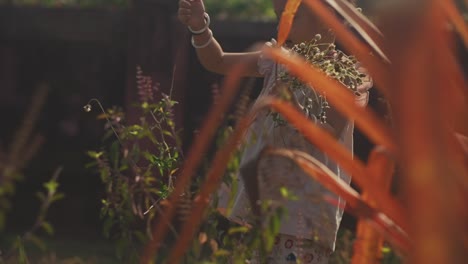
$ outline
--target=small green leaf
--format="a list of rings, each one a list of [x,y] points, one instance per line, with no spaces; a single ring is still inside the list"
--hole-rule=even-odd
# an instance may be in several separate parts
[[[51,202],[53,202],[63,199],[65,197],[64,193],[58,193],[54,194],[51,200]]]
[[[387,254],[391,252],[391,248],[387,247],[382,247],[381,251],[383,252],[381,253]]]
[[[280,217],[276,216],[275,216],[270,219],[269,231],[272,233],[274,233],[278,232],[280,225]]]
[[[172,136],[171,132],[166,130],[163,130],[162,132],[163,134],[168,136]]]
[[[230,252],[226,250],[222,249],[217,250],[215,253],[214,251],[214,256],[218,257],[223,256],[229,256],[230,254]]]
[[[283,198],[293,201],[296,200],[298,200],[298,197],[292,193],[286,188],[285,187],[281,187],[280,190],[280,192]]]
[[[247,227],[243,226],[239,227],[234,227],[229,229],[228,234],[230,235],[236,233],[246,233],[250,230]]]
[[[122,164],[119,169],[119,171],[124,171],[128,169],[129,168],[128,164]]]
[[[169,174],[169,176],[171,176],[175,174],[178,170],[178,168],[174,168],[176,169],[171,170]]]
[[[103,152],[89,151],[88,150],[87,155],[90,157],[95,159],[100,158],[103,154]]]
[[[49,194],[54,194],[56,192],[57,188],[59,185],[56,180],[51,180],[51,181],[44,183],[43,187],[44,186],[47,189]]]
[[[136,136],[138,135],[144,130],[143,127],[142,127],[138,125],[135,125],[128,127],[127,130],[129,134]]]
[[[283,198],[288,198],[289,194],[288,190],[286,189],[288,188],[282,187],[280,188],[280,192]]]
[[[45,232],[49,235],[53,235],[54,231],[53,227],[52,226],[49,222],[43,221],[45,222],[42,222],[41,226]]]

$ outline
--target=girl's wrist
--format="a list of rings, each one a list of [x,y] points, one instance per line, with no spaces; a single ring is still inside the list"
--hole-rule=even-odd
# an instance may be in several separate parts
[[[207,47],[213,40],[213,34],[211,30],[207,30],[205,31],[199,35],[192,35],[191,39],[191,43],[194,48],[197,49],[202,49]]]
[[[203,18],[203,22],[195,23],[195,25],[188,26],[189,31],[194,35],[198,35],[202,34],[209,28],[210,24],[210,19],[209,15],[205,12],[203,15],[204,19]]]

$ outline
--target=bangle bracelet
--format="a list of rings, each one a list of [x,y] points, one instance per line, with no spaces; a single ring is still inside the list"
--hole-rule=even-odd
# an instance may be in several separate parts
[[[197,49],[201,49],[207,47],[213,40],[213,35],[212,31],[209,31],[210,36],[209,37],[208,41],[205,43],[201,45],[199,45],[195,44],[194,38],[192,35],[191,39],[191,43],[193,47]]]
[[[189,25],[188,27],[189,31],[193,34],[195,35],[199,35],[205,32],[208,28],[210,24],[210,16],[205,11],[204,15],[205,21],[205,25],[202,29],[198,30],[193,30]]]

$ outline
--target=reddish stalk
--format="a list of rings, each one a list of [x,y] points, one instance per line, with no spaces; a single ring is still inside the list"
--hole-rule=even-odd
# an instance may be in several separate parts
[[[356,239],[353,248],[354,248],[352,260],[351,264],[371,264],[381,262],[382,258],[382,249],[384,240],[380,233],[375,229],[373,225],[364,219],[360,219],[357,224]],[[379,190],[389,193],[392,178],[394,171],[394,163],[385,152],[383,148],[376,147],[370,154],[367,167],[368,174],[377,182]],[[362,200],[375,208],[376,203],[372,197],[365,190],[362,194]]]
[[[440,6],[434,1],[426,1],[427,11],[424,15],[418,16],[411,28],[406,33],[407,38],[394,46],[400,56],[399,63],[395,65],[397,70],[394,77],[395,97],[400,103],[395,115],[399,130],[399,141],[401,148],[401,159],[403,167],[406,199],[408,203],[408,213],[410,224],[409,232],[414,241],[415,247],[408,261],[412,263],[465,263],[466,248],[462,241],[466,232],[466,219],[460,218],[459,211],[458,194],[457,175],[461,175],[465,182],[467,178],[457,159],[453,159],[453,145],[449,143],[453,137],[453,132],[448,123],[446,118],[453,114],[453,109],[441,86],[449,82],[451,76],[440,75],[441,68],[446,66],[434,53],[447,54],[451,52],[445,48],[446,35],[442,33],[446,21],[442,17]],[[414,14],[407,14],[414,20]]]

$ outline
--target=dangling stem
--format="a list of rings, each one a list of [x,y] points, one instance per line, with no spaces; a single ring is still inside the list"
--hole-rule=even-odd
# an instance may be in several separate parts
[[[119,136],[107,115],[106,112],[103,107],[99,100],[95,98],[93,98],[88,101],[87,105],[84,106],[85,111],[89,112],[90,111],[92,110],[91,105],[92,102],[96,102],[96,103],[99,107],[104,115],[105,118],[109,124],[113,132],[120,144],[121,145],[123,146],[123,144]]]

